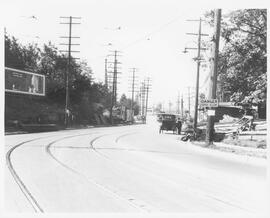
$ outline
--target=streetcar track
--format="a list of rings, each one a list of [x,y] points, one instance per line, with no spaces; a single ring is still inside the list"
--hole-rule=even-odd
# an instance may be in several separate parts
[[[48,154],[52,158],[59,164],[66,169],[83,178],[87,181],[93,184],[104,191],[104,192],[108,193],[113,197],[119,200],[127,202],[129,204],[135,208],[143,212],[146,210],[140,207],[139,207],[128,199],[125,198],[113,191],[109,189],[103,185],[97,182],[93,179],[91,179],[83,174],[82,174],[76,170],[75,170],[55,157],[51,151],[50,149],[52,146],[54,144],[62,140],[64,140],[68,138],[72,138],[72,135],[71,137],[65,137],[54,141],[48,144],[45,149]],[[90,145],[92,144],[91,141],[92,142],[102,137],[109,135],[110,134],[105,134],[94,138],[92,141],[91,139]],[[92,146],[91,149],[95,150],[94,146],[93,148]],[[75,137],[80,136],[78,135],[74,136],[73,137]]]
[[[252,212],[250,209],[239,206],[235,204],[230,203],[229,200],[222,200],[214,196],[207,194],[198,194],[200,193],[195,191],[189,190],[192,192],[200,196],[204,196],[208,198],[213,199],[217,201],[222,202],[224,204],[226,204],[236,208],[238,208],[242,210]],[[156,176],[168,181],[174,184],[175,182],[171,181],[173,180],[165,179],[159,175],[158,175],[154,173],[150,173],[154,176]],[[119,136],[115,142],[118,143],[119,139],[128,135],[130,135],[131,134],[126,134],[122,136]],[[144,168],[134,166],[137,168],[140,170],[149,172],[150,171]],[[123,164],[128,164],[132,167],[135,167],[132,165],[128,163],[122,162],[124,161],[114,160],[116,161]],[[113,160],[113,159],[107,156],[106,155],[107,159]],[[97,149],[102,149],[106,150],[106,148],[99,148]],[[142,151],[145,152],[149,152],[147,151]],[[163,153],[161,152],[156,152],[159,153]],[[127,151],[131,151],[129,150],[127,149]]]
[[[56,161],[60,164],[62,165],[62,162],[58,162],[60,161],[56,158],[55,157],[52,153],[50,149],[52,145],[58,142],[66,139],[73,138],[81,136],[91,135],[99,133],[100,132],[94,132],[92,133],[80,134],[68,136],[60,138],[51,142],[45,146],[45,151]],[[66,166],[65,164],[64,166]]]
[[[48,136],[40,137],[33,139],[27,140],[15,145],[11,148],[10,148],[6,154],[6,163],[11,174],[14,180],[17,184],[23,194],[27,200],[34,210],[35,212],[40,213],[44,213],[44,210],[40,205],[37,200],[30,191],[20,177],[16,171],[13,164],[12,165],[11,156],[13,151],[19,147],[26,144],[27,143],[36,141],[44,139],[53,137],[57,137],[57,135],[52,135],[54,136]],[[9,147],[12,146],[11,144]],[[43,146],[40,147],[44,147],[44,144]]]
[[[122,161],[111,158],[104,154],[98,151],[100,148],[96,148],[94,146],[94,142],[100,138],[101,138],[101,136],[93,139],[90,143],[91,147],[94,151],[102,156],[108,160],[120,163],[121,165],[125,165],[126,166],[127,164],[135,170],[143,173],[148,175],[151,174],[151,175],[160,179],[166,181],[175,185],[178,185],[174,181],[167,179],[155,173],[153,173],[146,169],[142,169],[141,167],[138,167]],[[189,189],[188,192],[188,193],[192,192],[192,193],[202,197],[208,198],[213,200],[218,201],[222,203],[242,210],[251,212],[250,210],[241,206],[233,204],[227,201],[222,200],[216,197],[212,196],[208,194],[204,194],[197,191],[193,191]],[[120,138],[124,137],[129,135],[136,134],[136,132],[132,133],[128,133],[120,136],[116,138],[115,142],[118,143]],[[106,150],[106,148],[101,148],[102,149]]]
[[[137,132],[129,132],[131,133],[127,133],[123,135],[121,135],[115,139],[115,141],[117,144],[120,139],[121,138],[131,135],[139,133]]]
[[[104,158],[110,161],[118,162],[119,161],[110,158],[106,155],[105,155],[97,150],[100,148],[96,149],[94,146],[94,142],[95,142],[99,139],[105,136],[108,136],[108,134],[103,134],[105,135],[102,135],[91,140],[90,143],[90,148],[98,154]],[[140,201],[136,199],[136,200],[133,198],[129,198],[128,201],[133,204],[137,207],[138,207],[143,210],[147,210],[145,211],[150,212],[152,211],[145,206],[147,205],[140,205],[136,206],[138,205],[132,202],[136,201]],[[121,138],[128,135],[135,134],[138,132],[131,132],[133,133],[129,133],[122,135],[118,136],[115,141],[117,141]]]
[[[70,167],[56,158],[50,149],[54,144],[65,139],[77,137],[85,135],[90,135],[95,134],[100,132],[96,132],[92,133],[67,136],[53,141],[46,145],[45,149],[47,154],[52,158],[59,164],[68,170],[90,182],[117,199],[128,202],[130,204],[134,207],[142,211],[148,211],[145,205],[138,205],[134,203],[135,199],[127,199],[124,197],[109,189],[105,186],[84,175]],[[36,212],[44,213],[44,211],[36,199],[29,190],[24,183],[15,170],[11,160],[12,152],[17,148],[30,142],[53,137],[57,137],[55,136],[51,136],[41,137],[25,141],[18,144],[12,147],[6,154],[6,162],[10,172],[15,181],[26,198]],[[96,137],[90,141],[90,148],[104,158],[108,159],[106,160],[117,162],[124,165],[128,164],[133,168],[149,175],[149,172],[153,176],[162,178],[164,180],[173,183],[175,182],[164,178],[149,171],[150,170],[141,169],[140,167],[134,166],[128,163],[111,158],[97,150],[102,149],[107,149],[105,148],[94,148],[94,143],[99,139],[112,134],[104,134]],[[203,195],[204,196],[211,199],[222,202],[223,203],[247,211],[248,209],[240,207],[231,203],[217,198],[209,195]],[[60,148],[60,147],[76,149],[76,148],[81,149],[89,149],[89,147],[83,147],[61,146],[53,146],[53,148]],[[115,143],[119,142],[120,138],[133,134],[137,132],[127,133],[128,134],[121,135],[115,139]],[[198,195],[202,195],[196,192],[194,193]]]
[[[13,178],[28,201],[35,211],[36,212],[44,213],[44,211],[38,203],[36,199],[31,193],[19,176],[16,171],[12,163],[11,159],[11,155],[14,150],[19,147],[27,143],[35,141],[46,138],[48,137],[39,137],[41,138],[37,138],[25,141],[18,144],[12,147],[6,154],[6,162],[9,170]]]

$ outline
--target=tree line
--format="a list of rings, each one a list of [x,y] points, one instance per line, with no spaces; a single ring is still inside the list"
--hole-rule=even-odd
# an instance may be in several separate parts
[[[47,112],[53,113],[57,111],[64,114],[65,96],[65,75],[67,71],[67,57],[59,52],[59,50],[51,42],[44,44],[41,49],[37,44],[32,44],[22,45],[15,37],[11,36],[5,35],[5,66],[12,68],[33,72],[47,76],[46,77],[46,95],[42,101],[43,106],[39,108],[45,113],[44,108],[44,103],[48,109]],[[92,70],[85,61],[76,61],[71,58],[71,68],[69,78],[69,108],[73,116],[75,116],[78,123],[93,123],[96,115],[102,115],[105,110],[109,111],[111,104],[111,92],[102,82],[95,82],[92,78]],[[127,107],[129,107],[128,103],[130,99],[125,98],[120,99],[122,100],[116,104],[122,104]],[[28,113],[31,114],[32,110]]]

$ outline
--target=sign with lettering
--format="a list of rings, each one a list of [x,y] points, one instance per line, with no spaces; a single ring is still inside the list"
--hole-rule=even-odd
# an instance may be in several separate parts
[[[215,116],[215,110],[207,110],[207,115],[210,116]]]
[[[19,93],[33,95],[45,96],[45,76],[43,75],[11,68],[9,68],[5,67],[5,91],[8,92]]]
[[[218,107],[218,100],[216,99],[204,99],[200,101],[200,106],[203,107]]]

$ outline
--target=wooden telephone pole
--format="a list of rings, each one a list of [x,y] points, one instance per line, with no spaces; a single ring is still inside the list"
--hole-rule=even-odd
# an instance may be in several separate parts
[[[120,72],[118,70],[118,65],[121,64],[117,59],[119,55],[119,51],[116,50],[111,52],[113,52],[113,54],[108,56],[114,56],[114,61],[112,62],[108,62],[107,60],[107,63],[112,63],[113,65],[113,71],[111,72],[106,72],[108,73],[112,73],[112,87],[111,100],[110,117],[110,121],[112,125],[113,123],[113,109],[116,104],[117,100],[117,90],[118,78],[118,74],[120,74]]]
[[[151,84],[150,83],[150,78],[148,76],[147,80],[146,89],[146,101],[145,116],[145,123],[147,118],[148,103],[149,92],[150,90],[149,91],[150,87]]]
[[[201,33],[201,26],[202,21],[201,17],[199,20],[186,20],[188,21],[192,21],[199,22],[199,29],[198,34],[194,33],[186,33],[189,35],[197,35],[198,37],[198,43],[197,48],[185,48],[185,51],[183,52],[187,52],[188,49],[193,49],[197,50],[197,57],[193,59],[197,61],[197,66],[196,83],[195,101],[194,118],[194,129],[198,128],[197,127],[197,123],[198,109],[198,104],[199,86],[199,79],[200,71],[201,53],[200,55],[201,50],[206,50],[206,48],[201,48],[201,36],[208,36],[208,34],[205,34]]]
[[[183,103],[184,105],[183,99],[183,95],[182,93],[181,102],[181,116],[183,120],[184,118],[184,108]]]
[[[214,99],[216,99],[217,79],[217,73],[218,59],[219,45],[220,33],[221,13],[221,9],[216,9],[215,12],[215,16],[214,25],[215,31],[213,39],[212,55],[211,62],[210,80],[208,98],[209,100]],[[216,117],[208,115],[207,123],[206,138],[206,144],[210,146],[213,142],[214,134],[214,118]]]
[[[136,71],[139,69],[135,68],[131,68],[132,72],[131,85],[131,94],[132,92],[131,96],[132,94],[131,98],[132,96],[131,103],[131,108],[132,124],[134,121],[134,99],[135,89],[137,86],[137,82],[136,78],[137,80]]]
[[[178,92],[177,100],[176,105],[177,103],[177,108],[176,111],[177,109],[177,114],[180,114],[180,93]]]
[[[108,70],[107,63],[107,58],[105,58],[105,86],[107,90],[108,88],[108,75],[107,68]]]
[[[65,24],[69,25],[69,36],[62,36],[59,38],[67,38],[68,40],[68,44],[66,43],[62,43],[59,45],[66,45],[68,46],[68,50],[60,50],[60,52],[67,52],[68,54],[68,60],[67,71],[65,75],[65,87],[66,91],[65,104],[65,113],[64,123],[67,128],[68,125],[68,117],[70,112],[69,107],[69,76],[71,73],[71,59],[79,59],[77,58],[73,58],[71,55],[72,52],[80,52],[78,51],[71,50],[71,46],[78,45],[80,44],[72,44],[72,38],[81,38],[72,36],[72,25],[79,24],[81,24],[77,22],[73,22],[73,20],[78,20],[82,18],[80,17],[74,17],[70,16],[68,17],[59,17],[62,19],[68,19],[69,21],[64,23],[62,22],[59,24]]]

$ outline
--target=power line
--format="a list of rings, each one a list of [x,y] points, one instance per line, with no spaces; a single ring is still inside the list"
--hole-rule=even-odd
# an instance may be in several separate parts
[[[173,23],[177,21],[178,19],[179,21],[180,16],[177,16],[177,17],[164,24],[157,29],[153,31],[138,39],[128,44],[121,49],[122,50],[123,50],[132,46],[144,40],[148,39],[148,37],[157,33],[161,31],[168,26]]]

